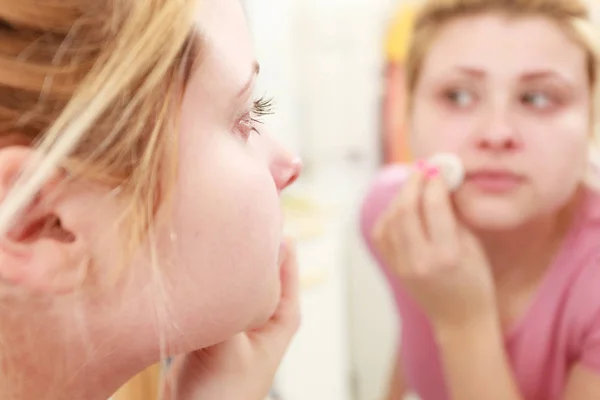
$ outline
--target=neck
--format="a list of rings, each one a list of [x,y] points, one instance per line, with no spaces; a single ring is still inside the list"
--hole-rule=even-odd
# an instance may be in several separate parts
[[[20,308],[18,317],[9,315],[2,310],[0,317],[2,325],[2,379],[0,393],[3,399],[17,400],[28,399],[61,400],[73,399],[88,400],[105,400],[111,397],[127,380],[159,359],[158,340],[154,340],[152,335],[139,335],[135,341],[122,342],[115,334],[114,324],[121,324],[123,329],[151,332],[156,331],[151,327],[127,326],[129,321],[136,321],[134,310],[139,311],[139,307],[126,307],[116,313],[106,314],[97,309],[95,313],[85,312],[68,307],[69,312],[62,313],[38,303],[24,314]],[[78,312],[89,317],[78,319],[76,324],[72,315]]]
[[[509,231],[495,232],[476,232],[490,263],[495,282],[497,286],[507,287],[522,286],[538,281],[547,269],[570,227],[576,210],[579,204],[579,197],[555,215],[544,215],[517,228]]]

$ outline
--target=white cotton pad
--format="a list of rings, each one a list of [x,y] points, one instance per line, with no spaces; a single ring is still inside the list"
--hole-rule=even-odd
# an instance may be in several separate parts
[[[459,157],[452,153],[437,153],[427,160],[430,164],[439,168],[444,179],[450,191],[454,191],[459,188],[463,181],[465,173],[464,167]]]

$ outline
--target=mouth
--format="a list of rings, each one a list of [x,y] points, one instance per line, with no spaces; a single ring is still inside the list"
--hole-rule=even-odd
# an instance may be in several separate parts
[[[468,173],[466,177],[465,182],[475,187],[479,190],[483,192],[501,194],[514,190],[520,186],[525,180],[523,176],[506,170],[476,170]]]

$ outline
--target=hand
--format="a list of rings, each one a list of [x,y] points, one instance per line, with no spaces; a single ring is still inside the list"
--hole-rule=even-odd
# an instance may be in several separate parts
[[[277,310],[265,326],[257,330],[241,333],[220,344],[185,355],[175,361],[172,367],[172,377],[168,383],[167,395],[172,400],[262,400],[267,397],[274,377],[287,348],[299,326],[300,319],[299,302],[299,282],[295,249],[289,239],[285,244],[280,263],[281,271],[282,294]]]
[[[435,330],[460,328],[477,323],[482,318],[494,317],[496,312],[494,287],[488,262],[478,241],[466,227],[458,221],[455,215],[448,190],[438,170],[430,167],[419,167],[410,177],[398,196],[375,225],[373,241],[387,264],[397,275],[405,288],[421,307],[429,319]]]

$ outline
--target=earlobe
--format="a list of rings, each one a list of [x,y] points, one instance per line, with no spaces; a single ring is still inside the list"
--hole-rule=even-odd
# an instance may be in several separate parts
[[[82,283],[88,263],[86,249],[81,237],[64,227],[60,215],[61,204],[64,200],[62,193],[66,191],[61,174],[58,170],[52,178],[40,191],[19,216],[7,234],[0,239],[0,281],[20,291],[41,294],[62,293],[74,290]],[[34,155],[35,150],[28,147],[9,146],[0,149],[0,199],[5,198],[28,159]]]

